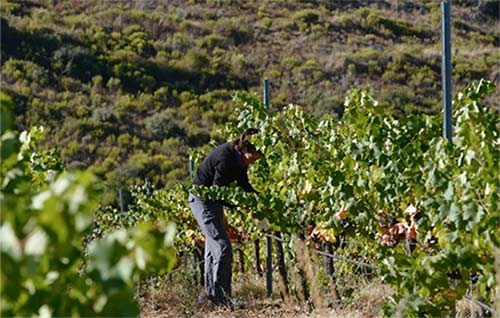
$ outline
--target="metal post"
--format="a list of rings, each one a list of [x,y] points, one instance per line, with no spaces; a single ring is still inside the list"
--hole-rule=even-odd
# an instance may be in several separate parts
[[[150,196],[153,194],[153,187],[151,181],[147,176],[145,179],[145,190],[147,195]]]
[[[272,292],[272,239],[270,236],[266,236],[266,278],[267,296],[271,296]],[[268,110],[269,108],[269,102],[270,98],[269,89],[269,79],[265,79],[263,83],[264,85],[264,92],[263,94],[264,104]]]
[[[268,110],[269,108],[270,100],[269,79],[265,79],[263,83],[264,85],[264,92],[263,96],[264,104]]]
[[[125,201],[124,195],[124,191],[123,188],[119,188],[119,196],[120,206],[120,210],[123,214],[126,210]]]
[[[266,236],[266,278],[267,296],[271,296],[272,292],[272,239],[270,236]]]
[[[441,4],[442,28],[442,76],[443,98],[444,121],[443,122],[443,137],[449,140],[450,144],[452,141],[452,89],[451,74],[452,70],[451,63],[451,39],[450,16],[450,5],[449,1],[442,1]]]
[[[194,160],[191,158],[190,159],[189,171],[190,177],[192,179],[194,178],[195,168]]]

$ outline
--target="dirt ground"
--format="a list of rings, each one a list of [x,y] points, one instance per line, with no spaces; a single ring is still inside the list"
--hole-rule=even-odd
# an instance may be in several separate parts
[[[292,281],[290,296],[281,298],[278,282],[271,297],[267,297],[265,287],[265,279],[256,275],[237,275],[233,282],[233,295],[248,302],[248,307],[244,309],[236,309],[232,311],[219,308],[207,303],[202,304],[198,303],[198,296],[203,290],[201,286],[194,286],[189,283],[188,275],[181,275],[177,279],[167,280],[155,286],[150,286],[144,289],[140,296],[141,312],[141,318],[179,318],[183,317],[204,318],[255,318],[259,317],[274,318],[316,318],[331,317],[376,318],[381,317],[380,310],[385,299],[390,293],[390,288],[377,281],[369,282],[357,282],[355,288],[349,288],[350,292],[355,291],[352,295],[344,298],[341,303],[334,302],[333,297],[326,288],[311,293],[311,300],[305,301],[300,296],[300,290],[295,288]]]

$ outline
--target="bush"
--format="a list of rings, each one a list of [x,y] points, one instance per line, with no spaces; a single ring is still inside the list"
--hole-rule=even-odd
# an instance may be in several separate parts
[[[52,64],[57,71],[62,75],[66,75],[77,78],[85,82],[90,80],[95,75],[101,71],[99,68],[99,63],[95,57],[85,48],[78,46],[65,45],[53,52],[52,60]]]
[[[175,117],[176,110],[172,109],[168,109],[158,114],[155,114],[145,119],[145,128],[154,138],[159,140],[167,138],[176,137],[183,137],[185,134],[184,130],[179,126]]]
[[[363,63],[367,63],[370,61],[378,59],[379,55],[379,53],[374,49],[370,47],[366,47],[360,49],[356,51],[351,55],[351,59],[355,61],[356,62]]]
[[[62,90],[67,91],[73,92],[77,92],[81,90],[81,86],[82,86],[80,81],[76,80],[73,78],[65,76],[63,76],[60,80],[60,85]]]
[[[106,85],[107,88],[113,92],[116,92],[120,90],[121,88],[121,81],[119,78],[111,77],[110,77]]]
[[[344,29],[348,30],[348,31],[356,28],[359,24],[359,23],[358,19],[356,15],[351,13],[347,13],[341,15],[336,19],[339,26]]]
[[[48,73],[46,69],[41,66],[30,61],[14,59],[15,58],[9,58],[2,66],[2,74],[5,80],[9,82],[13,82],[20,81],[26,83],[31,82],[35,82],[41,85],[41,86],[45,86],[48,82]]]
[[[175,32],[174,34],[167,39],[166,44],[174,55],[174,57],[178,57],[182,56],[182,52],[183,52],[190,48],[193,44],[191,39],[187,34],[179,32]]]
[[[136,92],[140,90],[153,90],[156,84],[155,79],[148,73],[148,64],[132,50],[128,49],[113,51],[109,58],[114,76],[115,77],[120,79],[124,89],[130,92]]]
[[[306,9],[295,13],[292,18],[298,23],[302,22],[307,24],[309,25],[314,24],[319,22],[320,14],[320,12],[316,10],[310,9]]]
[[[194,48],[192,48],[180,59],[182,60],[177,61],[176,66],[181,69],[191,71],[189,72],[197,73],[201,72],[206,69],[210,67],[210,60],[208,55],[206,51]]]
[[[211,34],[201,39],[200,44],[201,47],[206,49],[211,50],[215,49],[216,47],[223,48],[227,48],[229,45],[228,40],[227,42],[226,38],[216,34]]]
[[[127,26],[123,31],[123,35],[122,40],[119,44],[119,48],[131,49],[140,56],[147,57],[155,55],[155,52],[152,40],[148,36],[142,29],[141,25],[134,25]]]
[[[231,73],[235,75],[236,76],[240,76],[244,73],[246,66],[246,58],[241,54],[236,54],[231,57]]]
[[[405,114],[412,113],[415,109],[419,109],[414,105],[415,97],[415,93],[411,90],[403,88],[402,89],[398,88],[392,88],[388,89],[382,89],[381,94],[381,99],[385,101],[388,104],[392,106],[397,109],[403,110]]]
[[[262,24],[265,28],[269,29],[272,25],[273,24],[273,20],[267,17],[264,17],[262,20]]]
[[[216,33],[228,38],[231,39],[234,44],[237,45],[244,43],[252,39],[252,34],[248,28],[247,28],[245,23],[238,18],[221,18],[215,23],[214,29]]]
[[[377,12],[370,12],[366,19],[364,26],[369,30],[378,30],[383,32],[387,31],[397,37],[402,36],[414,36],[421,37],[426,35],[426,32],[416,27],[405,21],[399,20],[395,20],[381,16],[381,14]]]
[[[100,107],[93,110],[92,113],[91,119],[94,121],[101,122],[115,122],[116,118],[112,110],[106,107]]]

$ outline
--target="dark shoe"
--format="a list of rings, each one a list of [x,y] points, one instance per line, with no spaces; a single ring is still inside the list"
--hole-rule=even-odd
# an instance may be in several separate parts
[[[225,299],[214,303],[216,304],[216,305],[221,307],[232,311],[236,309],[244,309],[248,308],[248,302],[237,298],[225,298]]]
[[[223,309],[230,310],[230,311],[234,310],[233,302],[229,298],[226,298],[222,299],[214,299],[213,302],[215,305]]]

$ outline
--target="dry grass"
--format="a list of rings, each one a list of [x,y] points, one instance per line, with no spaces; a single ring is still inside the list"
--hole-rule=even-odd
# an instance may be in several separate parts
[[[140,296],[140,301],[142,310],[141,317],[147,318],[152,317],[170,318],[187,317],[200,318],[204,317],[215,318],[253,318],[262,317],[285,318],[313,318],[334,317],[371,318],[380,317],[379,311],[387,293],[391,290],[379,282],[373,282],[359,288],[351,297],[356,300],[343,305],[337,305],[333,308],[326,307],[310,310],[308,306],[298,304],[292,297],[285,301],[281,299],[277,290],[270,298],[266,298],[265,287],[265,279],[253,274],[235,276],[233,287],[234,295],[249,302],[249,307],[244,310],[237,310],[231,311],[218,308],[207,304],[201,305],[197,303],[197,297],[201,289],[197,287],[187,287],[180,282],[166,283],[160,287],[150,288]],[[331,295],[322,294],[323,302],[326,303]]]
[[[145,283],[141,289],[139,300],[141,307],[141,318],[185,318],[189,317],[198,318],[255,318],[259,317],[274,318],[375,318],[382,317],[380,311],[383,304],[392,293],[392,289],[377,278],[367,278],[359,273],[344,274],[337,282],[337,288],[342,298],[342,303],[335,302],[332,285],[333,281],[323,272],[318,258],[299,242],[296,246],[298,267],[287,267],[290,294],[285,295],[277,270],[273,279],[274,291],[270,298],[266,296],[265,277],[261,277],[254,273],[234,273],[233,278],[233,296],[248,301],[248,309],[232,311],[216,307],[210,304],[198,304],[198,296],[203,288],[192,283],[192,274],[188,271],[177,272],[172,279],[162,278],[152,282]],[[484,317],[484,313],[480,307],[464,299],[456,303],[456,318]],[[303,275],[306,279],[310,297],[309,301],[304,300],[299,268],[302,268]],[[496,261],[500,263],[500,256]]]
[[[290,294],[285,295],[277,270],[273,279],[274,290],[270,298],[266,296],[265,277],[261,277],[252,272],[243,274],[237,273],[233,274],[233,296],[248,301],[249,305],[247,309],[230,311],[218,308],[208,304],[202,305],[198,303],[198,296],[203,289],[199,286],[194,286],[192,282],[192,273],[182,272],[176,273],[172,279],[160,279],[154,283],[148,282],[141,290],[139,298],[141,306],[141,317],[147,318],[151,317],[174,318],[190,317],[199,318],[205,317],[214,318],[243,318],[270,317],[274,318],[337,317],[370,318],[381,317],[379,313],[381,306],[391,291],[389,287],[384,285],[376,279],[369,281],[361,276],[352,272],[352,277],[343,276],[341,285],[337,287],[342,295],[349,288],[349,296],[344,297],[341,305],[335,301],[335,296],[332,292],[332,282],[321,269],[320,262],[315,253],[310,253],[307,248],[299,243],[296,247],[297,251],[298,261],[306,278],[310,296],[309,301],[304,301],[301,280],[297,268],[287,267]]]

